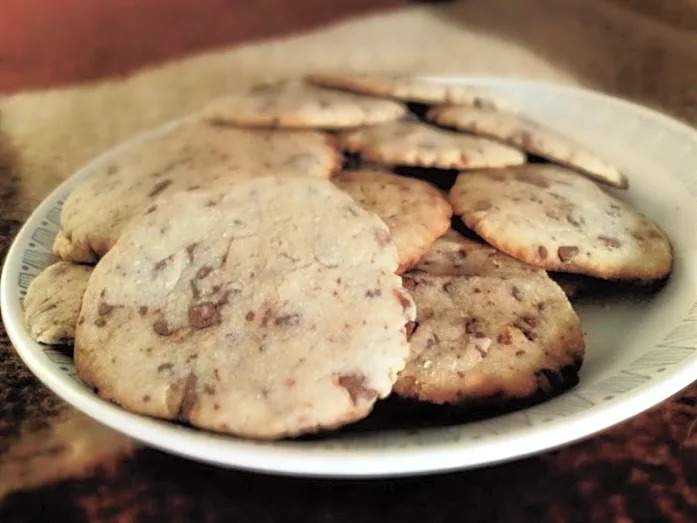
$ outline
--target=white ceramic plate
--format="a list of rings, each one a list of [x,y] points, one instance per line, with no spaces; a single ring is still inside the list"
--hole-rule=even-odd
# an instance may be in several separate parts
[[[697,218],[697,132],[656,112],[610,97],[576,89],[528,82],[494,79],[436,78],[432,81],[479,84],[501,92],[517,103],[524,113],[548,123],[586,144],[618,165],[630,176],[631,190],[621,194],[665,228],[675,247],[675,270],[668,284],[659,294],[641,299],[606,298],[578,306],[587,339],[587,356],[578,386],[553,400],[514,413],[448,427],[350,433],[330,439],[260,443],[205,432],[133,414],[100,399],[80,382],[70,358],[58,351],[31,341],[21,322],[21,300],[31,279],[53,260],[49,250],[57,230],[62,202],[77,183],[91,175],[96,165],[107,160],[112,151],[84,167],[48,197],[24,225],[8,254],[2,276],[1,303],[3,319],[12,343],[31,370],[55,393],[88,415],[147,444],[186,457],[225,466],[284,474],[336,477],[363,477],[416,474],[475,467],[518,458],[575,441],[616,424],[654,405],[682,389],[697,377]],[[119,148],[150,138],[156,131],[140,136]]]

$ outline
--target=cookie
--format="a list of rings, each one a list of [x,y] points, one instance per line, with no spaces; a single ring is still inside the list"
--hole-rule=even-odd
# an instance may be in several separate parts
[[[417,305],[417,319],[410,337],[412,355],[393,389],[401,396],[440,404],[458,404],[505,403],[509,401],[548,397],[574,384],[584,357],[585,346],[579,320],[559,286],[541,269],[527,265],[480,242],[465,238],[451,229],[435,242],[417,266],[404,276],[405,285],[410,291]]]
[[[626,189],[629,185],[628,178],[615,167],[571,139],[544,125],[519,115],[482,109],[453,106],[432,108],[427,114],[428,119],[444,126],[467,132],[500,140],[550,161],[573,169],[601,183],[617,188]]]
[[[61,212],[61,230],[54,244],[54,253],[62,259],[80,262],[93,263],[108,251],[118,238],[122,229],[133,216],[153,203],[157,198],[177,191],[193,189],[220,179],[243,179],[260,175],[329,177],[341,164],[340,154],[329,143],[325,135],[311,131],[278,131],[238,129],[212,125],[201,121],[190,121],[153,138],[126,149],[99,167],[96,173],[76,187],[68,197]]]
[[[572,171],[553,165],[530,164],[514,168],[474,171],[459,175],[449,194],[454,211],[466,225],[492,246],[522,261],[552,271],[574,273],[609,280],[630,280],[638,282],[649,282],[665,278],[671,272],[673,259],[671,242],[660,227],[627,203],[610,194],[587,178],[578,176]]]
[[[405,324],[415,318],[414,304],[396,274],[397,252],[386,225],[326,180],[308,177],[273,178],[269,177],[181,192],[162,198],[151,213],[147,211],[135,219],[96,267],[87,287],[77,330],[75,349],[76,368],[83,380],[103,397],[131,411],[164,419],[184,421],[200,428],[258,439],[275,439],[335,428],[367,416],[376,401],[388,395],[409,353]]]
[[[442,276],[420,272],[406,274],[403,279],[417,306],[417,320],[410,338],[412,354],[393,389],[402,397],[439,404],[471,405],[500,404],[549,397],[575,385],[584,358],[585,346],[579,320],[561,289],[545,275],[503,276]]]
[[[325,87],[341,89],[358,93],[387,97],[403,101],[428,104],[453,104],[510,111],[515,111],[513,104],[501,96],[475,87],[431,82],[410,76],[358,74],[312,74],[307,76],[307,80],[313,84]]]
[[[33,279],[28,288],[23,302],[24,312],[24,320],[27,331],[33,340],[46,344],[69,344],[73,342],[77,323],[84,292],[93,267],[69,262],[60,261],[46,268]]]
[[[397,246],[399,261],[398,273],[400,274],[416,263],[436,239],[449,229],[452,209],[441,192],[426,182],[381,171],[342,171],[333,180],[336,185],[350,195],[361,207],[379,216],[387,225]]]
[[[377,163],[408,166],[433,167],[444,169],[464,169],[514,166],[526,163],[526,155],[518,149],[490,139],[444,130],[416,121],[398,121],[364,128],[344,134],[338,138],[342,147],[350,152],[357,153],[365,160]]]
[[[98,258],[94,252],[86,245],[78,246],[71,241],[72,237],[72,232],[69,239],[61,228],[59,229],[53,241],[52,250],[54,255],[64,260],[72,260],[84,263],[95,263]]]
[[[202,117],[213,122],[249,127],[287,128],[344,129],[387,122],[401,118],[407,111],[403,105],[392,101],[325,89],[300,81],[277,81],[257,84],[245,92],[230,95],[213,100],[201,110]]]

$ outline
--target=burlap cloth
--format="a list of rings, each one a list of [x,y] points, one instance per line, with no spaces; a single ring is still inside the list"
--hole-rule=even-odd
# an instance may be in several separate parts
[[[0,491],[0,521],[43,521],[41,514],[59,514],[61,521],[396,521],[456,521],[697,521],[697,436],[690,437],[697,417],[697,386],[603,435],[555,452],[495,468],[422,479],[359,483],[280,479],[205,467],[139,447],[72,410],[39,385],[15,355],[4,333],[0,332]],[[361,16],[300,34],[209,52],[136,73],[123,79],[54,90],[12,94],[0,100],[0,129],[4,137],[0,150],[0,251],[3,255],[19,224],[54,186],[92,156],[140,131],[196,109],[203,101],[260,77],[301,75],[312,70],[477,74],[521,77],[589,86],[643,102],[691,123],[697,119],[697,0],[466,0],[449,4],[407,6]]]

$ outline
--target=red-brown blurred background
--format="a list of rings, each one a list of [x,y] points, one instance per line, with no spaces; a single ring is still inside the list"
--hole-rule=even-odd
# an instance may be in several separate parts
[[[409,0],[92,0],[3,0],[0,6],[0,92],[10,92],[22,89],[33,89],[86,81],[106,76],[126,74],[142,67],[171,58],[226,45],[309,29],[348,16],[405,3]]]

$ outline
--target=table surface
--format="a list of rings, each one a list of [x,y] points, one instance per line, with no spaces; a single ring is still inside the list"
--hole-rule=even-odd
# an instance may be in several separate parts
[[[692,386],[668,401],[604,433],[574,445],[527,459],[484,469],[419,478],[361,481],[333,481],[281,478],[221,469],[190,462],[148,449],[139,449],[131,456],[111,462],[78,479],[63,479],[35,488],[9,493],[0,504],[0,523],[59,520],[77,522],[144,521],[200,521],[405,522],[499,522],[553,521],[558,522],[620,522],[697,521],[697,436],[692,430],[697,419],[697,386]],[[281,8],[282,0],[265,0],[246,6],[221,0],[143,0],[91,2],[84,0],[65,0],[54,4],[38,0],[5,0],[0,18],[0,93],[82,82],[127,73],[143,66],[230,43],[305,29],[346,15],[401,4],[398,0],[343,0],[336,2],[301,0],[291,14]],[[66,409],[64,404],[37,382],[16,355],[0,325],[0,468],[9,448],[19,443],[25,429],[39,430]],[[22,166],[8,145],[0,143],[0,198],[6,211],[13,206],[12,174]],[[0,261],[21,224],[0,209]],[[260,17],[270,12],[284,15]],[[139,39],[125,37],[139,33]]]

